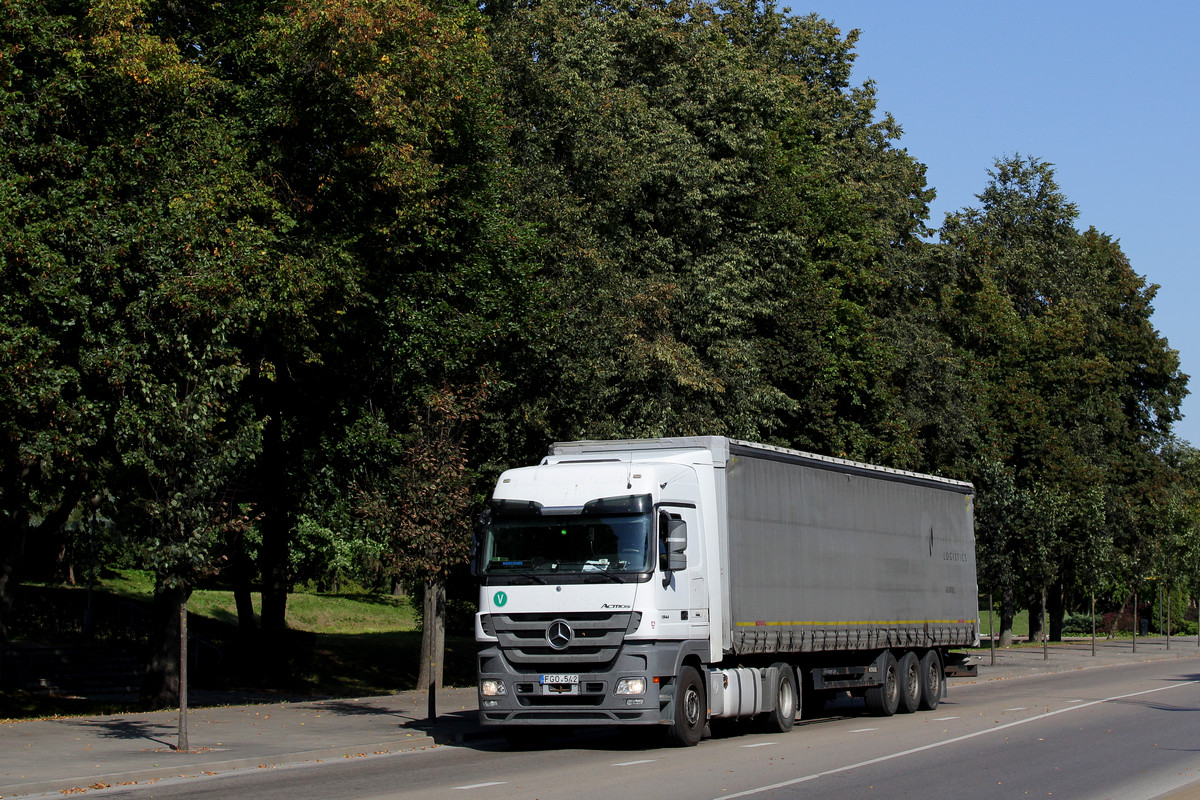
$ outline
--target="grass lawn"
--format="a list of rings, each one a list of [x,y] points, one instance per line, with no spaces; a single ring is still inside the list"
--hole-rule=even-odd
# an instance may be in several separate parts
[[[302,591],[288,595],[285,653],[264,653],[254,636],[249,642],[239,636],[233,592],[218,588],[196,589],[189,601],[189,632],[203,642],[192,646],[200,660],[190,677],[198,698],[206,690],[246,692],[249,697],[351,697],[387,694],[416,688],[421,636],[411,598],[361,592],[325,593]],[[89,596],[86,587],[22,585],[12,631],[15,642],[73,644],[88,642],[139,652],[145,648],[145,627],[153,593],[153,576],[137,570],[110,571],[97,581],[91,598],[96,626],[90,641],[81,630]],[[53,698],[16,690],[0,691],[0,718],[106,713],[129,710],[128,705]],[[475,644],[472,630],[461,621],[466,630],[449,629],[443,671],[446,686],[473,685],[475,678]],[[256,618],[260,608],[260,596],[254,593]]]
[[[998,609],[995,610],[993,617],[989,617],[989,613],[985,604],[981,604],[979,612],[980,622],[980,635],[986,637],[994,630],[995,635],[1000,635],[1000,613]],[[1015,614],[1013,624],[1013,636],[1027,637],[1029,632],[1029,612],[1025,610]]]
[[[416,616],[409,598],[367,593],[335,593],[297,592],[289,595],[287,607],[287,622],[289,629],[324,634],[355,634],[412,631],[417,629]],[[216,589],[197,589],[191,596],[188,606],[190,614],[232,625],[237,625],[236,608],[232,591]],[[100,589],[139,603],[150,603],[153,593],[153,577],[147,573],[135,570],[122,570],[100,581]],[[256,619],[261,610],[261,596],[255,592],[253,599]]]

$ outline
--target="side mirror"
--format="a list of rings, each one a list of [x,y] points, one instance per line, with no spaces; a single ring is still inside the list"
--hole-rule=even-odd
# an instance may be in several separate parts
[[[686,521],[664,514],[661,521],[660,534],[662,538],[663,546],[661,552],[661,569],[665,572],[671,572],[686,569],[687,561],[685,554],[687,543]]]

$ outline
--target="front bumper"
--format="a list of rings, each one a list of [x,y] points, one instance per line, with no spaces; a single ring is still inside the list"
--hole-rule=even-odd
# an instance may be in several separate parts
[[[504,682],[506,693],[498,696],[479,695],[479,718],[482,725],[579,725],[658,724],[664,721],[662,711],[671,699],[672,686],[666,678],[673,676],[679,651],[679,643],[647,643],[624,646],[612,663],[600,671],[580,670],[567,665],[555,667],[554,672],[577,674],[580,682],[566,691],[557,691],[543,687],[540,676],[549,669],[538,672],[517,671],[508,662],[499,648],[493,647],[480,651],[477,690],[486,679]],[[615,695],[618,680],[626,678],[645,678],[646,693],[637,696]],[[655,682],[655,676],[664,676],[664,683]]]

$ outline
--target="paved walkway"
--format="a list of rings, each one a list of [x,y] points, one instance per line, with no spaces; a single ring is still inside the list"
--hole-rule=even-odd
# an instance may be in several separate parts
[[[437,698],[435,723],[428,721],[428,694],[415,692],[357,699],[196,708],[188,713],[189,752],[177,752],[178,713],[169,711],[0,723],[0,798],[51,793],[73,793],[83,789],[147,783],[166,778],[201,775],[311,761],[364,757],[374,754],[421,749],[488,737],[492,733],[478,726],[475,688],[442,689]],[[1130,640],[1098,641],[1094,657],[1089,640],[1051,644],[1045,661],[1041,646],[1024,646],[997,650],[993,666],[988,650],[978,651],[979,677],[950,680],[952,685],[1155,660],[1200,657],[1196,638],[1175,637],[1168,648],[1165,638],[1138,639],[1138,652],[1133,654]]]

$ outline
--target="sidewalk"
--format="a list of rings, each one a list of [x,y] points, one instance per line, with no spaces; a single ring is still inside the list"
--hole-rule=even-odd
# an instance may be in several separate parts
[[[304,762],[358,757],[488,739],[493,733],[477,725],[476,691],[472,688],[442,689],[437,696],[437,724],[427,723],[428,694],[417,692],[358,699],[195,708],[188,714],[189,753],[176,752],[178,713],[172,711],[28,721],[0,724],[0,798],[49,793],[72,793],[89,788],[148,783],[166,778],[189,777]],[[1168,651],[1164,637],[1138,639],[1138,652],[1133,654],[1131,640],[1097,641],[1097,655],[1092,657],[1090,640],[1050,644],[1048,661],[1038,645],[997,650],[994,667],[988,649],[976,651],[979,677],[950,679],[952,685],[1158,660],[1200,658],[1196,637],[1174,637]]]
[[[474,688],[442,689],[437,696],[437,724],[427,724],[428,693],[408,692],[383,697],[197,708],[188,710],[188,752],[177,752],[178,710],[103,716],[24,721],[0,724],[0,798],[146,783],[166,778],[189,777],[303,762],[363,757],[374,754],[423,749],[478,737],[476,693]]]

